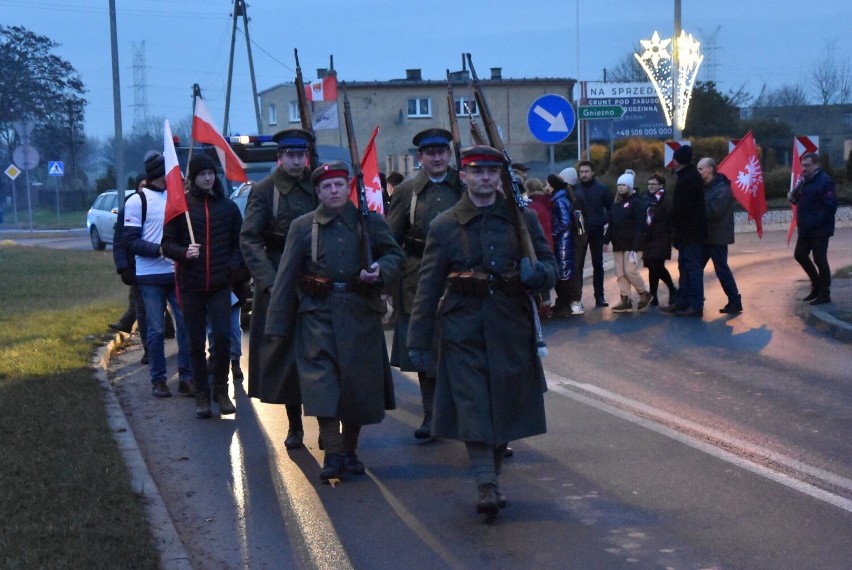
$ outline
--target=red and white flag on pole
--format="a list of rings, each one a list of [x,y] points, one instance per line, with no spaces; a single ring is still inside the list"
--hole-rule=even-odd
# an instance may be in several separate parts
[[[305,93],[307,101],[337,101],[337,84],[336,75],[332,73],[314,83],[305,86]]]
[[[185,195],[183,179],[178,162],[169,121],[167,119],[164,125],[164,156],[166,175],[166,203],[164,215],[164,224],[166,224],[178,215],[188,212],[188,208]]]
[[[235,153],[223,136],[213,127],[213,120],[201,96],[196,98],[195,112],[193,117],[192,138],[202,143],[213,145],[216,149],[220,164],[224,166],[226,179],[236,182],[244,182],[248,180],[245,171],[246,166]]]
[[[741,139],[734,149],[721,163],[718,167],[718,172],[724,174],[731,182],[733,195],[748,213],[750,219],[755,220],[758,236],[762,238],[762,216],[767,210],[762,172],[753,135],[750,130],[746,136]]]
[[[792,191],[799,183],[802,177],[802,171],[799,151],[799,147],[794,138],[793,149],[793,155],[791,167],[791,180],[790,191]],[[787,241],[788,247],[797,223],[797,208],[795,204],[791,204],[791,208],[792,214],[790,226],[788,230]]]
[[[375,146],[375,140],[380,128],[376,126],[372,134],[370,140],[365,150],[361,163],[361,167],[369,210],[384,215],[384,208],[378,161]],[[358,207],[358,192],[356,180],[353,177],[350,187],[350,200]]]
[[[791,179],[790,192],[800,183],[802,177],[801,156],[807,153],[814,153],[818,152],[818,137],[814,136],[795,136],[793,142],[793,157],[791,167]],[[797,224],[797,208],[795,204],[791,204],[791,209],[792,213],[790,226],[788,230],[787,245],[789,246],[792,236]]]

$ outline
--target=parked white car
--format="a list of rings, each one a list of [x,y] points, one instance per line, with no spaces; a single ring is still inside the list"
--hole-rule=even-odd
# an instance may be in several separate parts
[[[99,195],[94,202],[87,214],[86,224],[93,249],[98,250],[104,250],[107,244],[112,244],[115,224],[117,220],[118,208],[117,190],[109,190]],[[134,190],[126,190],[125,199],[134,194]]]

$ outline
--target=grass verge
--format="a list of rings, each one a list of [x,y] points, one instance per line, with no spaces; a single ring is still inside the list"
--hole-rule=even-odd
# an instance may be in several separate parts
[[[126,303],[127,290],[116,277],[109,252],[80,252],[0,245],[0,295],[3,301],[0,316],[0,402],[4,403],[0,420],[0,514],[0,566],[7,568],[157,568],[160,560],[145,518],[143,501],[133,493],[124,462],[108,428],[100,388],[90,364],[94,349],[104,340],[105,324],[115,319]]]

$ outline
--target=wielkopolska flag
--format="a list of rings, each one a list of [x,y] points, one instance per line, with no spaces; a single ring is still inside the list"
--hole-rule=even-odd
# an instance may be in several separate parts
[[[380,128],[376,126],[372,134],[361,161],[361,166],[366,194],[368,209],[378,213],[384,215],[382,190],[381,186],[378,161],[375,146],[375,140]],[[358,192],[356,180],[353,178],[350,184],[350,200],[358,207]]]
[[[236,182],[244,182],[248,180],[245,170],[246,166],[235,153],[223,136],[214,128],[212,118],[201,96],[196,98],[195,112],[193,117],[192,138],[202,143],[213,145],[216,149],[220,164],[224,166],[227,179]]]
[[[753,135],[750,130],[740,141],[733,150],[721,163],[718,167],[718,172],[724,174],[731,182],[733,195],[748,213],[750,219],[755,221],[758,236],[762,238],[762,216],[767,210],[762,172]]]
[[[305,86],[305,93],[307,101],[337,101],[337,84],[336,75],[332,73],[314,83]]]

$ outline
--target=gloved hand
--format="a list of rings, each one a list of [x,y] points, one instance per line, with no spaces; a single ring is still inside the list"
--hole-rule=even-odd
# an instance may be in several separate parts
[[[120,276],[123,283],[129,286],[135,284],[135,275],[133,271],[129,269],[124,269],[120,272]]]
[[[421,372],[425,372],[431,370],[434,366],[431,351],[419,349],[409,349],[409,357],[416,371]]]
[[[534,267],[527,256],[521,259],[520,272],[520,278],[522,283],[528,288],[533,290],[537,290],[544,286],[546,278],[546,270],[544,264],[538,260]]]

